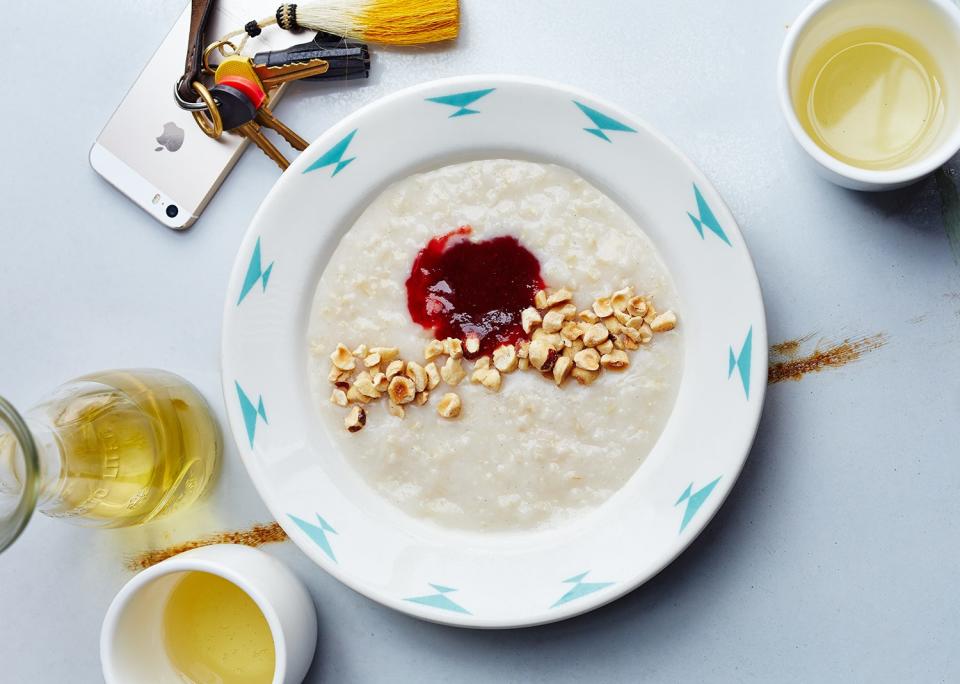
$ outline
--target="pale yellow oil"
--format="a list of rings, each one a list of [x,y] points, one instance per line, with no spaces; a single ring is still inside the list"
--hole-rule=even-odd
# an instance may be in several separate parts
[[[113,371],[87,376],[70,385],[43,408],[52,422],[55,451],[60,453],[60,475],[51,485],[44,511],[50,515],[74,518],[96,525],[108,527],[139,524],[193,503],[204,491],[214,474],[221,449],[219,430],[203,397],[190,385],[176,375],[150,370],[146,371]]]
[[[275,648],[267,620],[251,597],[231,582],[218,576],[202,572],[190,572],[177,582],[169,598],[163,614],[163,631],[166,651],[171,662],[184,681],[189,684],[271,684],[275,669]]]
[[[890,28],[864,27],[841,34],[818,49],[804,70],[793,96],[795,109],[806,132],[830,155],[848,164],[867,169],[883,170],[904,166],[924,156],[940,130],[945,115],[940,70],[925,49],[911,37]]]

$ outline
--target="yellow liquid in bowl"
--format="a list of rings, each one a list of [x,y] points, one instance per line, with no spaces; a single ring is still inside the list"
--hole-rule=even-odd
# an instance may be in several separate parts
[[[794,94],[794,106],[803,128],[824,151],[841,161],[860,168],[880,170],[904,166],[922,157],[939,134],[944,115],[944,105],[940,71],[928,53],[913,38],[892,29],[867,27],[842,34],[823,45],[805,68]]]
[[[190,572],[177,582],[168,600],[163,617],[165,647],[171,662],[187,684],[271,684],[275,669],[275,651],[273,639],[267,620],[253,599],[233,583],[216,575],[202,572]]]

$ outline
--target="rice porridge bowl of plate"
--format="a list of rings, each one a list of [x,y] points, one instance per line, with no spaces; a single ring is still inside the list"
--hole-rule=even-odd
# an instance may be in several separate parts
[[[632,477],[656,443],[673,408],[683,372],[683,312],[669,272],[645,232],[615,202],[572,171],[559,166],[500,159],[461,163],[405,178],[383,190],[347,231],[323,272],[313,298],[306,348],[317,417],[342,455],[368,485],[407,514],[447,527],[479,531],[504,531],[553,527],[602,505]]]

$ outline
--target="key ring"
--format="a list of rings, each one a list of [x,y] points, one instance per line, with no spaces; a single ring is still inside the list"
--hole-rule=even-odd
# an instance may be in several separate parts
[[[203,57],[203,66],[205,71],[212,76],[216,73],[216,69],[210,65],[209,60],[214,50],[218,51],[222,57],[230,56],[223,50],[228,45],[232,50],[231,55],[238,54],[237,46],[229,40],[221,40],[211,44],[204,50]]]
[[[177,104],[181,109],[193,112],[200,112],[209,109],[208,105],[204,100],[190,101],[183,99],[180,94],[180,88],[183,80],[182,78],[175,84],[174,93],[174,98]]]
[[[200,129],[210,138],[217,139],[223,134],[223,124],[221,115],[215,101],[207,88],[201,82],[193,82],[192,87],[204,103],[208,114],[204,114],[202,110],[197,110],[191,112]]]

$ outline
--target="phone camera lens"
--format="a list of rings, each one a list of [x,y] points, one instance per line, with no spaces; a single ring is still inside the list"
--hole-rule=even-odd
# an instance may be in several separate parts
[[[179,210],[177,206],[172,204],[167,206],[165,212],[168,217],[172,219],[178,217]]]

